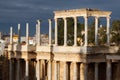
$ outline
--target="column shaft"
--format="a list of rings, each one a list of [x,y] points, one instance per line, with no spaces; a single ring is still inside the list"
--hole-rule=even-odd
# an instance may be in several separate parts
[[[17,63],[17,67],[16,76],[16,80],[20,80],[20,60],[18,58]]]
[[[13,69],[12,66],[13,68],[12,63],[12,59],[10,59],[9,62],[9,80],[13,80]]]
[[[24,61],[26,62],[25,69],[25,80],[29,80],[29,60]]]
[[[77,80],[77,66],[76,62],[72,62],[71,65],[71,70],[70,68],[71,71],[70,76],[71,78],[69,79],[73,80]]]
[[[107,63],[106,76],[106,80],[111,80],[111,75],[112,77],[111,72],[112,74],[111,69],[111,61],[109,60],[108,59]]]
[[[30,44],[29,43],[29,25],[30,24],[26,23],[26,45]]]
[[[110,17],[107,17],[107,45],[110,45]]]
[[[88,73],[87,68],[87,64],[85,63],[81,63],[80,66],[80,80],[88,80],[87,77],[88,79],[88,74],[87,71]]]
[[[74,17],[74,46],[77,46],[77,17]]]
[[[35,42],[37,46],[38,44],[38,24],[36,24],[36,37]]]
[[[48,61],[48,69],[47,70],[48,80],[52,80],[52,72],[51,74],[52,69],[51,71],[52,68],[51,65],[52,67],[51,62],[52,61]]]
[[[57,18],[55,18],[55,44],[57,47],[58,43],[58,27]]]
[[[49,23],[49,45],[53,44],[52,43],[52,19],[48,19]]]
[[[57,65],[56,61],[53,61],[52,64],[52,80],[57,80]]]
[[[98,45],[98,17],[95,17],[95,45]]]
[[[40,80],[40,64],[39,60],[37,60],[36,69],[36,76],[37,80]]]
[[[42,21],[38,20],[37,19],[38,24],[37,25],[38,27],[37,32],[37,36],[38,40],[37,41],[37,45],[40,46],[41,44],[41,33],[40,22]]]
[[[98,63],[95,63],[95,71],[94,76],[95,74],[95,80],[98,80]]]
[[[65,18],[63,18],[64,22],[64,46],[67,46],[67,19]]]
[[[10,44],[13,44],[13,29],[14,28],[10,27]]]
[[[67,75],[66,68],[66,62],[60,62],[60,80],[67,80],[67,76],[66,78]]]
[[[85,24],[85,40],[84,43],[85,41],[84,46],[86,46],[88,45],[88,17],[84,17],[85,22],[84,26]]]
[[[21,41],[20,40],[20,24],[18,24],[18,43],[19,45]]]

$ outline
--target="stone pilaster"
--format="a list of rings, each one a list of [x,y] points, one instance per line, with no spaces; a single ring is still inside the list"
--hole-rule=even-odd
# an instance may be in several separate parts
[[[74,17],[74,46],[77,46],[77,17]]]
[[[67,46],[67,18],[63,18],[64,22],[64,46]]]
[[[95,17],[95,45],[98,45],[98,17]]]
[[[84,46],[87,46],[88,44],[88,16],[87,18],[85,15],[84,20],[85,24],[84,22],[85,28],[85,37]]]
[[[106,80],[111,80],[112,76],[111,78],[112,75],[110,74],[112,73],[111,68],[111,60],[109,60],[107,61],[106,74]]]
[[[55,18],[55,46],[59,45],[58,44],[58,27],[57,18]]]

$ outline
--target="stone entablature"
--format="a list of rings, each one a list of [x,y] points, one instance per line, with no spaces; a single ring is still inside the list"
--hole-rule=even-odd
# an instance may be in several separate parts
[[[117,60],[115,59],[120,60],[119,51],[120,51],[120,47],[116,46],[111,46],[109,45],[110,41],[110,35],[109,31],[110,25],[110,17],[111,12],[105,11],[101,11],[94,9],[80,9],[76,10],[72,10],[58,11],[53,12],[55,13],[55,44],[52,44],[52,21],[51,19],[47,20],[49,21],[49,45],[45,46],[41,45],[41,28],[40,23],[41,25],[41,20],[37,20],[36,29],[36,46],[30,45],[28,40],[29,38],[29,26],[27,22],[26,27],[26,38],[27,44],[23,46],[20,45],[20,40],[15,46],[13,43],[13,33],[12,28],[11,26],[10,33],[10,44],[8,47],[9,69],[9,80],[14,80],[12,79],[21,80],[21,79],[30,80],[89,80],[87,79],[96,80],[102,80],[100,79],[102,78],[99,79],[99,74],[101,70],[103,70],[102,74],[107,76],[106,77],[102,79],[107,80],[111,80],[112,68],[112,61]],[[107,23],[107,41],[108,45],[106,46],[102,46],[102,47],[98,45],[98,17],[106,17]],[[80,46],[77,45],[77,19],[82,13],[85,21],[85,36],[84,45]],[[74,16],[74,45],[72,46],[68,46],[67,43],[67,19],[66,15],[67,13],[68,17],[72,17],[73,14]],[[89,46],[88,43],[88,17],[92,15],[92,16],[95,16],[95,45],[93,46]],[[63,18],[64,22],[64,45],[62,46],[58,45],[58,37],[57,18]],[[91,71],[93,73],[92,76],[94,76],[93,79],[88,77],[88,75],[91,76],[90,70],[90,64],[94,64],[92,67],[93,71]],[[104,68],[99,66],[101,63],[105,62]],[[20,34],[20,25],[18,25],[18,34]],[[21,63],[21,59],[23,59],[24,63],[22,65]],[[21,72],[23,73],[22,78],[20,79]],[[61,14],[65,16],[66,17],[56,15]],[[32,79],[30,73],[35,77]],[[17,71],[14,73],[13,67]],[[32,61],[32,67],[30,66]],[[33,69],[31,73],[30,70]],[[23,68],[20,67],[23,66]]]
[[[81,16],[86,17],[93,16],[93,17],[97,16],[98,17],[109,17],[110,16],[112,12],[110,11],[103,11],[95,9],[91,9],[87,8],[85,9],[77,9],[69,10],[55,11],[54,12],[55,15],[54,18],[58,18],[69,17],[83,17]]]

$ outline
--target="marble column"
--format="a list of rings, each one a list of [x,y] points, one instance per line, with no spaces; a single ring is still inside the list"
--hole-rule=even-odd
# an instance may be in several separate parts
[[[13,68],[12,63],[12,59],[10,59],[9,62],[9,80],[13,80],[13,69],[12,66]]]
[[[106,80],[111,80],[112,76],[111,78],[112,75],[110,74],[112,73],[111,68],[111,60],[109,60],[107,61],[106,74]]]
[[[21,41],[20,38],[20,24],[18,24],[18,43],[19,45]]]
[[[45,60],[40,60],[40,80],[44,79],[45,77]]]
[[[57,18],[55,18],[55,46],[59,45],[58,44],[58,27]]]
[[[16,76],[16,80],[20,80],[20,59],[17,59],[17,63]]]
[[[95,70],[94,74],[95,76],[95,80],[98,80],[98,63],[95,63]]]
[[[13,42],[13,29],[14,28],[10,27],[10,43],[12,46]]]
[[[35,42],[37,46],[38,44],[38,24],[36,24],[36,31]]]
[[[52,80],[52,73],[50,72],[52,72],[51,68],[52,69],[51,65],[52,67],[51,62],[52,61],[48,61],[48,68],[47,66],[48,69],[47,70],[48,80]]]
[[[67,73],[66,70],[67,72],[66,68],[67,70],[66,66],[66,62],[60,62],[60,80],[67,80]]]
[[[76,62],[72,62],[71,64],[71,68],[70,71],[71,69],[70,73],[71,71],[70,76],[71,77],[70,80],[77,80],[77,63]]]
[[[37,24],[38,22],[37,27],[38,25],[37,32],[37,45],[40,46],[41,44],[41,27],[40,29],[41,20],[37,20]]]
[[[29,60],[27,58],[25,61],[25,80],[29,80]]]
[[[87,63],[81,63],[80,66],[80,80],[89,80],[87,79],[88,77],[88,72],[87,74],[88,70],[87,67],[88,69]]]
[[[40,64],[39,60],[37,60],[36,67],[36,76],[37,80],[40,80]]]
[[[52,43],[52,19],[48,19],[49,23],[49,45],[53,44]]]
[[[84,42],[84,46],[87,46],[88,44],[88,17],[86,16],[85,15],[84,20],[85,24],[84,22],[85,28],[85,37]]]
[[[52,80],[57,80],[57,62],[56,61],[52,61]]]
[[[64,22],[64,46],[67,46],[67,18],[63,18]]]
[[[98,45],[98,17],[95,17],[95,45]]]
[[[107,45],[110,45],[110,17],[107,17]]]
[[[30,24],[26,23],[26,45],[30,44],[29,43],[29,25]]]
[[[77,46],[77,17],[74,17],[74,46]]]

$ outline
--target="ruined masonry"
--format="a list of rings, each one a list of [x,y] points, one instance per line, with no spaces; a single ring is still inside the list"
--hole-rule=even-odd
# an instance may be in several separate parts
[[[9,80],[119,80],[120,78],[120,54],[119,56],[120,51],[120,47],[118,46],[110,46],[110,18],[111,12],[109,11],[101,11],[96,9],[92,9],[86,8],[88,9],[78,9],[70,10],[54,11],[54,20],[50,19],[48,19],[49,23],[49,45],[45,46],[41,46],[41,36],[40,38],[41,33],[40,31],[41,25],[40,27],[41,21],[37,19],[36,32],[36,44],[35,46],[31,45],[29,45],[29,25],[27,22],[26,27],[26,45],[21,45],[20,42],[20,23],[18,26],[18,31],[19,39],[17,44],[13,44],[13,30],[11,26],[10,31],[10,45],[8,46],[8,50],[5,52],[8,54],[9,64]],[[98,43],[98,19],[100,18],[102,17],[106,18],[106,25],[107,39],[106,46],[99,46]],[[93,46],[89,46],[88,43],[88,18],[91,16],[95,18],[95,45]],[[80,17],[84,19],[84,32],[85,30],[84,39],[84,45],[80,46],[77,45],[77,18]],[[67,43],[67,18],[73,18],[74,20],[74,45],[72,46],[68,46]],[[64,23],[64,45],[59,47],[58,42],[58,24],[59,20],[57,19],[63,19]],[[53,20],[55,23],[55,42],[56,43],[52,44],[52,24]]]

